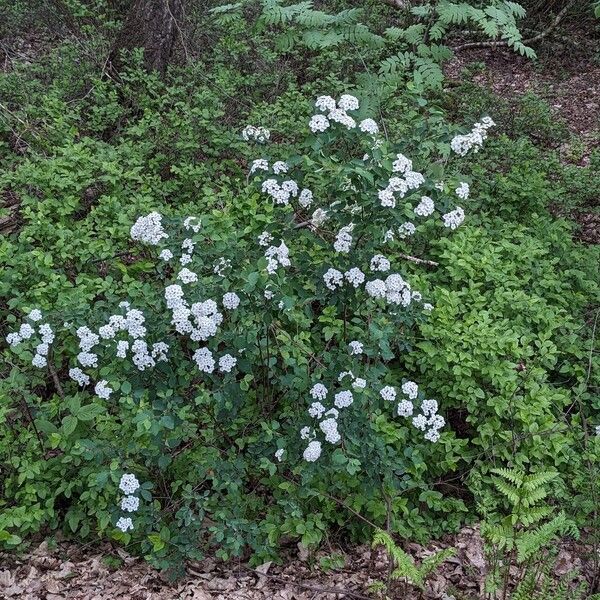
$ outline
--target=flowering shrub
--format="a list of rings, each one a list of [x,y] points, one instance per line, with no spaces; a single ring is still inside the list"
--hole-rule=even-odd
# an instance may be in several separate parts
[[[354,96],[345,93],[337,100],[328,96],[317,97],[304,153],[284,159],[267,155],[269,134],[260,128],[244,128],[243,139],[258,142],[260,154],[247,168],[253,216],[248,220],[233,207],[178,219],[154,211],[137,219],[130,230],[133,260],[153,265],[139,280],[130,282],[128,297],[114,302],[109,291],[92,300],[90,308],[72,315],[33,308],[5,339],[20,359],[40,369],[49,369],[69,411],[58,426],[46,423],[54,447],[65,450],[70,436],[87,421],[102,422],[104,412],[121,422],[116,448],[107,435],[95,440],[93,431],[74,443],[81,460],[110,465],[109,470],[90,469],[89,489],[78,490],[83,504],[103,498],[97,526],[127,543],[132,537],[159,560],[179,551],[194,556],[199,542],[189,532],[197,530],[207,543],[220,543],[222,555],[238,552],[248,543],[257,550],[265,536],[273,543],[283,534],[299,535],[306,544],[318,542],[326,525],[321,513],[306,521],[314,497],[332,490],[381,521],[383,501],[390,497],[395,518],[410,510],[400,492],[421,489],[424,503],[441,496],[427,490],[422,477],[436,442],[452,446],[452,433],[444,433],[443,400],[428,399],[427,381],[418,384],[400,370],[399,355],[410,350],[412,332],[435,309],[407,272],[425,261],[410,254],[420,237],[438,236],[459,226],[466,216],[461,204],[470,194],[469,184],[453,173],[450,148],[460,156],[479,149],[493,122],[487,117],[468,134],[441,143],[442,157],[433,159],[430,145],[408,157],[406,147],[388,141]],[[250,485],[259,491],[251,502],[236,502]],[[84,514],[75,507],[70,525],[75,530]],[[258,464],[262,475],[253,481],[251,463]],[[275,501],[280,512],[265,512],[265,506]],[[259,490],[276,489],[273,501]],[[175,521],[174,535],[166,525]],[[151,533],[158,521],[160,533]]]

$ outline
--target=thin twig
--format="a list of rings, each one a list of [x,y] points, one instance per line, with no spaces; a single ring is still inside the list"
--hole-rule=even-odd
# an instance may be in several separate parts
[[[439,266],[439,263],[435,261],[424,259],[420,259],[420,258],[409,255],[404,254],[400,254],[399,256],[404,259],[413,262],[417,264],[423,264],[436,267]]]
[[[555,29],[568,11],[575,2],[575,0],[571,0],[557,15],[553,22],[543,31],[532,37],[521,40],[522,45],[534,43],[544,38]],[[505,40],[501,41],[486,41],[466,43],[452,48],[453,51],[458,51],[466,49],[490,47],[492,48],[509,46],[509,42]]]

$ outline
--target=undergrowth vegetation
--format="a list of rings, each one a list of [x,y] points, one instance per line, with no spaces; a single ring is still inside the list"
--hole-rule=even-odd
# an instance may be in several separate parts
[[[209,50],[186,65],[173,67],[164,80],[145,71],[138,52],[118,78],[108,77],[95,57],[119,23],[111,8],[98,1],[102,17],[74,12],[74,21],[86,34],[84,47],[70,35],[32,65],[16,63],[0,76],[0,193],[8,206],[18,199],[11,230],[0,237],[0,545],[20,550],[36,535],[61,531],[83,540],[111,537],[177,576],[185,558],[246,556],[256,563],[278,556],[281,544],[296,540],[312,550],[327,538],[374,541],[390,549],[399,576],[421,588],[424,576],[390,538],[424,541],[483,519],[495,567],[489,586],[499,585],[513,562],[525,562],[559,535],[597,537],[600,374],[597,347],[600,252],[575,241],[577,225],[555,216],[597,199],[600,161],[597,150],[584,168],[563,163],[555,149],[570,134],[537,96],[524,97],[517,112],[473,84],[445,90],[441,64],[451,52],[441,41],[454,28],[476,22],[489,37],[499,35],[497,19],[525,55],[515,20],[521,13],[516,3],[503,3],[504,17],[475,1],[464,18],[416,11],[392,30],[393,8],[380,6],[332,19],[297,9],[282,14],[278,3],[238,4],[212,13],[186,41],[210,41]],[[469,133],[475,122],[484,123],[486,141],[458,154],[454,136]],[[17,3],[9,14],[22,19]],[[284,40],[278,27],[290,23]],[[270,130],[259,135],[248,124]]]

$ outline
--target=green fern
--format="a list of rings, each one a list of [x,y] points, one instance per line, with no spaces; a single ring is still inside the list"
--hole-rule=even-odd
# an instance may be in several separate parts
[[[391,576],[392,580],[404,579],[410,584],[420,589],[424,589],[425,580],[444,561],[455,553],[453,549],[446,549],[436,553],[426,558],[422,561],[421,566],[417,565],[412,557],[399,547],[395,543],[391,536],[383,530],[376,530],[373,538],[372,547],[383,546],[394,566]]]

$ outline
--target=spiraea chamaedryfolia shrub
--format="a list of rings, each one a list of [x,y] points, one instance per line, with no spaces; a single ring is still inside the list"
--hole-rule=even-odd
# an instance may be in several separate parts
[[[486,116],[467,134],[439,141],[439,158],[388,140],[375,121],[363,112],[356,97],[346,94],[337,99],[321,95],[308,125],[305,152],[289,157],[270,156],[269,132],[261,127],[246,126],[241,137],[256,146],[258,155],[248,168],[247,185],[232,204],[179,219],[156,211],[141,217],[131,226],[132,258],[152,265],[129,283],[127,297],[96,296],[86,314],[21,307],[28,314],[6,339],[22,363],[51,372],[61,402],[38,414],[41,430],[56,453],[47,460],[61,465],[60,472],[78,482],[65,493],[64,520],[85,536],[92,527],[127,543],[131,540],[160,563],[178,552],[194,556],[205,544],[218,543],[224,557],[247,546],[264,553],[264,539],[273,544],[282,536],[300,537],[305,544],[318,542],[328,524],[345,522],[339,501],[381,523],[388,501],[395,523],[405,531],[424,522],[416,510],[417,502],[443,512],[460,511],[460,502],[428,489],[427,469],[452,469],[454,435],[445,428],[442,399],[429,398],[426,380],[416,383],[402,369],[401,355],[410,351],[414,328],[434,310],[415,273],[428,262],[414,255],[428,239],[456,229],[463,221],[470,186],[455,173],[452,157],[479,151],[493,122]],[[18,527],[15,505],[5,510],[0,529]]]

